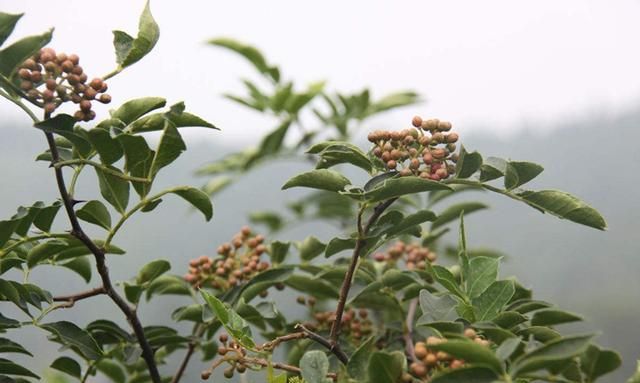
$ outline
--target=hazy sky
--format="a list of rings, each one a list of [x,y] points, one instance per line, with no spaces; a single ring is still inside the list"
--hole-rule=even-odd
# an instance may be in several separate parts
[[[640,102],[640,1],[539,0],[535,1],[321,1],[152,1],[152,11],[161,28],[161,37],[155,51],[109,83],[115,105],[131,97],[155,95],[169,96],[169,102],[184,100],[188,108],[223,128],[224,132],[213,136],[218,140],[234,143],[270,128],[272,123],[221,98],[220,93],[241,90],[239,77],[253,75],[252,69],[239,58],[220,49],[206,46],[204,42],[210,37],[229,36],[249,42],[261,48],[270,61],[281,65],[285,77],[296,80],[300,87],[314,80],[328,79],[328,88],[354,92],[364,86],[371,87],[375,96],[399,89],[414,89],[425,96],[427,104],[382,116],[371,124],[405,126],[413,114],[450,120],[461,131],[479,127],[508,132],[525,123],[534,128],[587,111],[616,111]],[[58,50],[78,53],[89,76],[106,74],[115,66],[111,29],[122,29],[134,35],[137,30],[137,19],[144,3],[138,0],[73,1],[0,0],[0,10],[26,13],[12,37],[40,33],[47,26],[56,26],[52,46]],[[1,102],[0,112],[4,116],[20,113],[11,104]]]

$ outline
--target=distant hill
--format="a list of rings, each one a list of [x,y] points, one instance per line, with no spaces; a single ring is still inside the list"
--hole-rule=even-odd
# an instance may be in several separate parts
[[[640,314],[640,241],[633,240],[640,229],[640,202],[638,191],[640,184],[640,111],[631,111],[615,116],[604,116],[567,121],[556,129],[546,127],[542,133],[531,129],[503,138],[490,135],[470,134],[462,140],[469,150],[478,150],[483,154],[541,163],[547,170],[531,184],[530,188],[555,188],[568,191],[580,197],[602,212],[609,224],[609,231],[599,232],[543,215],[528,207],[484,193],[480,195],[462,195],[461,199],[478,198],[489,203],[493,209],[468,216],[468,239],[471,246],[491,246],[509,255],[501,274],[515,275],[527,286],[533,288],[538,297],[558,303],[563,308],[583,314],[587,320],[586,324],[570,328],[579,331],[602,330],[597,342],[621,351],[624,359],[623,370],[609,377],[608,382],[620,382],[630,375],[640,354],[639,330],[635,328]],[[126,279],[150,258],[162,257],[171,259],[176,273],[183,274],[189,258],[202,254],[213,254],[216,246],[230,237],[246,220],[246,213],[268,206],[275,210],[296,193],[281,193],[280,187],[286,178],[309,165],[278,162],[257,169],[215,198],[215,215],[211,223],[204,223],[200,215],[191,212],[181,200],[167,198],[150,219],[143,215],[133,219],[115,242],[128,250],[128,255],[110,257],[111,270],[116,279]],[[0,217],[10,216],[18,204],[26,205],[38,200],[51,201],[54,194],[53,179],[46,163],[33,164],[33,159],[45,147],[41,133],[21,123],[5,121],[0,124],[0,173],[2,180],[0,191]],[[160,176],[159,184],[203,184],[205,180],[192,176],[196,167],[231,150],[210,142],[188,142],[189,151]],[[51,276],[49,268],[34,271],[33,277],[58,294],[82,289],[84,285],[79,279],[63,272],[64,283]],[[100,316],[120,318],[111,306],[99,299],[94,302],[83,302],[73,311],[81,324]],[[173,298],[161,298],[164,305],[141,306],[143,322],[158,324],[168,319],[176,304]],[[329,238],[334,232],[327,226],[306,224],[287,233],[287,237],[300,238],[311,229],[319,238]],[[42,342],[45,333],[23,333],[19,335],[37,347],[38,356],[55,351],[56,346]],[[79,189],[79,197],[95,195],[96,191],[88,171]]]

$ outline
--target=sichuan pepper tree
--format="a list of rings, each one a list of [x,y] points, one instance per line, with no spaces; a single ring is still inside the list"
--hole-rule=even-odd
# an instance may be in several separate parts
[[[225,376],[272,382],[535,382],[591,382],[620,366],[619,354],[596,346],[593,334],[561,334],[555,326],[582,319],[534,296],[513,278],[499,278],[500,258],[467,245],[463,218],[485,206],[474,201],[436,208],[464,190],[487,190],[526,204],[542,212],[597,229],[607,227],[601,214],[571,194],[553,190],[529,191],[522,187],[542,172],[542,167],[533,163],[482,156],[466,150],[450,122],[416,117],[403,129],[368,133],[369,147],[362,149],[349,140],[348,121],[364,119],[370,112],[384,107],[371,107],[367,92],[356,98],[339,97],[344,107],[334,109],[333,118],[318,112],[320,123],[337,128],[338,136],[324,142],[319,132],[304,138],[298,146],[311,145],[306,153],[317,161],[316,168],[288,179],[282,189],[305,187],[322,192],[318,208],[328,205],[348,206],[339,216],[343,229],[326,243],[312,235],[301,241],[274,240],[246,225],[227,243],[218,244],[215,254],[195,257],[187,263],[173,266],[185,275],[170,275],[171,263],[161,259],[152,260],[135,275],[116,285],[107,267],[107,254],[125,252],[113,243],[132,215],[161,208],[162,198],[173,194],[183,198],[210,219],[213,211],[209,197],[197,188],[181,186],[151,193],[156,175],[186,149],[178,128],[188,126],[215,127],[185,110],[180,102],[159,113],[167,101],[154,97],[126,101],[97,123],[93,102],[109,103],[107,80],[149,53],[160,33],[147,5],[142,15],[137,37],[114,31],[117,67],[112,73],[90,80],[76,55],[61,53],[47,46],[52,32],[24,38],[0,50],[0,95],[23,110],[43,133],[47,148],[37,159],[50,165],[58,191],[57,202],[20,207],[14,216],[0,222],[0,299],[22,311],[22,319],[1,314],[0,379],[4,382],[30,382],[41,377],[11,358],[12,353],[31,354],[11,333],[19,327],[33,327],[74,354],[52,357],[50,367],[84,383],[97,374],[113,382],[177,382],[211,378],[218,370]],[[76,294],[61,296],[29,282],[29,271],[44,264],[72,269],[89,282],[93,263],[101,279],[98,285]],[[81,310],[80,302],[106,294],[130,326],[124,329],[106,317],[83,324],[74,319],[52,322],[46,316],[59,309]],[[232,48],[251,58],[262,73],[271,77],[284,103],[286,124],[297,121],[297,105],[310,98],[294,94],[292,86],[279,84],[279,72],[245,46],[218,39],[214,43]],[[184,297],[184,303],[160,323],[142,323],[136,311],[141,301],[168,294]],[[265,138],[252,160],[281,152],[288,125]],[[101,196],[76,195],[76,185],[82,171],[93,167]],[[0,14],[0,45],[9,36],[21,15]],[[448,261],[442,235],[457,225],[458,243]],[[355,184],[337,169],[352,166],[363,171],[364,182]],[[83,228],[88,223],[106,230],[102,238],[90,238]],[[152,150],[143,133],[161,131],[158,145]],[[192,322],[193,332],[181,335],[176,322]],[[283,304],[283,294],[294,295],[299,309]],[[52,231],[54,221],[66,222],[67,231]],[[203,370],[193,364],[196,357],[209,365]],[[129,208],[131,187],[139,200]],[[253,100],[266,100],[254,91]],[[279,111],[270,100],[268,109]],[[230,165],[227,158],[216,166]],[[73,114],[62,113],[72,105]]]

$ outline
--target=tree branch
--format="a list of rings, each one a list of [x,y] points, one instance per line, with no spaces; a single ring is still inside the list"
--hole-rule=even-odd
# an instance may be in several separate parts
[[[318,334],[308,329],[302,324],[298,324],[294,327],[303,331],[307,335],[306,337],[318,343],[326,348],[334,354],[343,364],[347,364],[349,358],[340,347],[338,343],[334,343]]]
[[[102,285],[101,287],[95,288],[91,290],[79,293],[72,295],[64,296],[60,296],[52,297],[53,301],[60,302],[68,302],[64,307],[68,308],[73,306],[77,301],[103,294],[107,294],[105,289]]]
[[[60,160],[59,152],[52,133],[45,132],[50,151],[59,193],[62,200],[72,228],[71,233],[87,247],[95,257],[97,270],[100,275],[105,292],[119,308],[126,317],[130,324],[142,349],[142,356],[146,363],[149,371],[150,377],[153,383],[161,383],[161,378],[154,357],[153,351],[145,336],[143,328],[137,314],[119,294],[115,289],[110,278],[108,268],[105,261],[106,258],[104,250],[96,245],[86,234],[83,230],[73,208],[74,203],[67,190],[62,169],[55,166]],[[49,118],[49,115],[45,115],[45,119]]]
[[[362,211],[358,216],[358,238],[353,253],[350,265],[343,281],[340,291],[338,303],[336,310],[336,319],[333,323],[331,328],[330,335],[331,343],[334,348],[339,347],[338,342],[341,326],[342,318],[347,298],[351,285],[352,281],[362,250],[366,244],[366,237],[370,228],[377,220],[380,216],[397,198],[392,198],[377,205],[363,228],[361,225]]]
[[[405,342],[405,349],[406,353],[411,361],[415,361],[416,359],[414,346],[413,341],[413,322],[416,312],[418,302],[418,298],[414,298],[409,305],[408,311],[405,323],[406,329],[403,337]]]

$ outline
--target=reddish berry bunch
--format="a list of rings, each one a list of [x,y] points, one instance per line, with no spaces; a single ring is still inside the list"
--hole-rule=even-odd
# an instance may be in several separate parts
[[[391,265],[395,265],[400,260],[404,261],[408,270],[412,270],[417,269],[421,270],[425,269],[427,262],[433,263],[437,258],[437,254],[428,248],[422,246],[418,243],[408,244],[402,241],[398,241],[383,252],[374,253],[374,260],[378,262],[385,262]]]
[[[400,176],[416,176],[437,181],[447,178],[456,171],[454,163],[458,161],[458,154],[454,153],[459,136],[454,132],[450,132],[452,125],[448,122],[435,119],[425,120],[417,116],[411,121],[414,127],[400,131],[374,131],[368,135],[368,140],[375,145],[371,153],[383,162],[386,169],[398,172]]]
[[[354,345],[359,345],[362,339],[366,338],[372,334],[374,330],[374,325],[369,316],[369,311],[365,309],[361,309],[357,311],[351,308],[347,308],[343,313],[341,327],[341,332],[342,336],[347,337]],[[334,311],[319,311],[312,313],[315,321],[304,323],[305,327],[315,331],[329,330],[336,319],[336,315]],[[301,304],[306,304],[312,307],[316,300],[309,296],[305,303],[305,298],[301,296],[297,298],[297,302]]]
[[[77,121],[89,121],[95,118],[95,113],[92,109],[92,100],[106,104],[111,101],[111,96],[105,93],[108,87],[102,79],[96,77],[87,83],[88,77],[79,63],[79,57],[74,54],[57,53],[51,48],[44,48],[23,63],[18,71],[18,75],[21,80],[20,86],[30,100],[36,103],[41,103],[46,113],[51,114],[62,104],[69,101],[78,104],[79,110],[75,112],[74,116]]]
[[[217,252],[220,256],[216,259],[204,256],[189,261],[189,271],[183,278],[195,287],[209,286],[215,289],[225,290],[249,280],[258,273],[269,268],[270,264],[266,261],[261,260],[261,256],[267,252],[267,248],[264,244],[264,235],[252,235],[250,228],[245,226],[235,235],[230,243],[225,243],[218,247]],[[266,296],[267,290],[261,292],[261,296]]]
[[[410,373],[419,378],[423,381],[428,382],[431,375],[436,372],[445,369],[457,369],[462,367],[466,364],[464,360],[455,358],[448,354],[442,351],[437,351],[429,348],[447,341],[447,339],[430,336],[423,342],[417,342],[414,347],[414,352],[416,359],[409,367]],[[471,328],[467,328],[464,333],[466,337],[483,346],[489,347],[490,342],[481,337]]]

